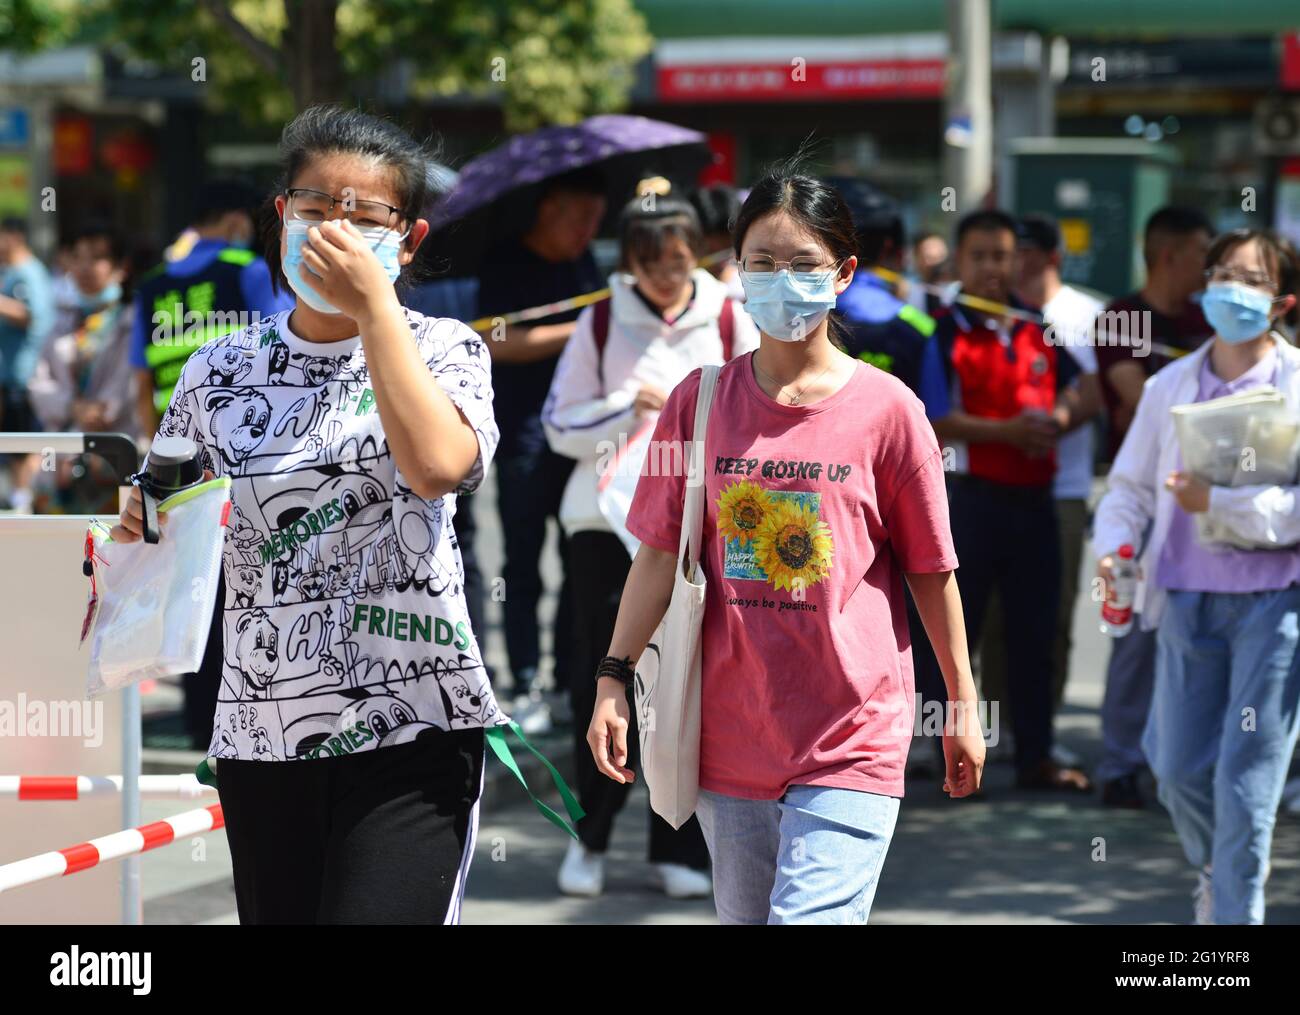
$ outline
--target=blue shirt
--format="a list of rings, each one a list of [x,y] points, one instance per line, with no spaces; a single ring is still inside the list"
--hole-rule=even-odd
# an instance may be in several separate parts
[[[255,257],[240,273],[240,287],[250,313],[257,312],[263,319],[285,310],[293,309],[295,302],[291,292],[284,291],[277,293],[272,290],[269,266],[261,257]],[[221,252],[229,246],[225,241],[213,239],[199,239],[186,256],[166,265],[165,274],[172,277],[183,277],[195,275],[210,266]],[[152,316],[137,305],[130,345],[130,363],[140,369],[149,369],[144,354],[152,325]]]
[[[923,402],[928,419],[940,419],[950,412],[950,396],[940,348],[933,335],[934,321],[894,295],[885,280],[865,267],[856,273],[849,287],[837,298],[836,309],[851,326],[846,343],[850,354],[899,376]],[[928,325],[929,331],[921,330]]]
[[[19,300],[28,308],[30,317],[26,326],[19,326],[0,318],[0,386],[8,388],[25,388],[32,374],[55,317],[55,303],[51,278],[43,264],[35,256],[29,256],[20,263],[6,267],[0,275],[0,294]]]

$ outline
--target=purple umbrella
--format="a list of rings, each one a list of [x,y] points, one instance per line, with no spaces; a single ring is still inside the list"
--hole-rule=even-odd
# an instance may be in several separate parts
[[[434,246],[451,259],[453,272],[472,271],[488,242],[527,228],[545,181],[584,167],[599,168],[608,182],[607,195],[612,213],[633,196],[637,180],[653,174],[690,181],[711,159],[706,137],[700,132],[639,116],[601,114],[575,125],[547,127],[510,138],[507,142],[465,164],[453,189],[436,202],[431,211]]]

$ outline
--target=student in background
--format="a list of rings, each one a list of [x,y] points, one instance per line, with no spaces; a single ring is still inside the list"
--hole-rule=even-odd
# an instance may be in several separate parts
[[[691,196],[690,201],[699,219],[703,236],[701,256],[718,258],[707,266],[709,272],[727,286],[728,297],[738,302],[743,301],[743,292],[732,246],[732,225],[738,216],[741,205],[740,197],[735,188],[722,184],[699,188]]]
[[[558,518],[561,499],[573,462],[548,448],[541,416],[559,356],[574,330],[578,309],[504,328],[504,335],[490,334],[495,412],[502,437],[497,455],[496,493],[504,543],[504,629],[515,700],[511,712],[527,732],[543,732],[551,726],[550,708],[535,685],[541,660],[538,610],[543,588],[540,565],[549,518]],[[485,256],[479,274],[478,317],[488,318],[589,293],[605,285],[590,249],[606,210],[606,181],[597,170],[580,169],[550,181],[539,199],[534,220],[522,236],[503,241]],[[555,689],[563,694],[569,685],[569,639],[555,637]],[[562,580],[554,630],[566,633],[572,625],[570,582]],[[566,557],[561,530],[560,560]]]
[[[1213,331],[1192,296],[1204,286],[1205,255],[1212,242],[1213,230],[1206,216],[1197,209],[1170,206],[1154,212],[1145,225],[1143,254],[1147,275],[1143,289],[1110,302],[1096,324],[1099,374],[1109,427],[1109,458],[1116,454],[1134,414],[1146,380],[1171,361],[1171,357],[1152,348],[1155,343],[1190,352],[1209,339]],[[1128,634],[1114,641],[1108,665],[1102,711],[1103,755],[1097,769],[1104,806],[1131,809],[1145,806],[1138,775],[1146,765],[1140,742],[1147,718],[1154,676],[1156,645],[1154,632],[1136,621]],[[1139,532],[1135,547],[1140,547],[1145,534]]]
[[[107,223],[91,223],[79,229],[72,238],[68,272],[76,290],[76,305],[61,307],[53,335],[46,341],[29,386],[30,403],[46,431],[116,432],[135,433],[133,373],[128,359],[132,328],[132,303],[126,291],[128,265],[124,237]],[[55,481],[42,492],[56,496],[59,510],[69,513],[91,513],[117,510],[117,478],[97,455],[58,458],[55,474],[37,474],[36,484],[39,489],[42,478]]]
[[[55,310],[51,278],[45,267],[28,247],[26,222],[11,216],[0,221],[0,430],[19,432],[39,430],[39,424],[32,412],[27,392],[27,387],[42,347],[52,327]],[[7,463],[11,485],[8,505],[21,513],[31,509],[30,469],[27,456],[0,456],[0,463]]]

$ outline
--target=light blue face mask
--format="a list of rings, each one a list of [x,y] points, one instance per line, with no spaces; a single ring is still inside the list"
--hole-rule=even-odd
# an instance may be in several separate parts
[[[299,270],[303,264],[302,249],[307,242],[307,232],[312,226],[320,224],[289,218],[285,223],[286,248],[283,263],[284,274],[295,294],[309,306],[322,313],[337,314],[342,313],[316,291],[311,284],[300,277]],[[385,270],[390,282],[395,282],[402,270],[398,258],[406,235],[382,227],[358,228],[364,241],[369,244]],[[315,275],[308,266],[307,274]]]
[[[786,268],[775,272],[739,272],[746,298],[743,306],[763,333],[783,342],[801,341],[822,323],[836,303],[835,282],[837,271],[833,268],[828,270],[795,273]]]
[[[1235,344],[1252,340],[1268,330],[1273,299],[1255,288],[1236,282],[1216,282],[1208,285],[1201,298],[1201,304],[1205,317],[1220,338],[1229,343]]]
[[[97,293],[87,295],[78,291],[78,300],[79,308],[82,312],[89,313],[97,311],[117,302],[122,297],[122,289],[119,283],[113,282]]]

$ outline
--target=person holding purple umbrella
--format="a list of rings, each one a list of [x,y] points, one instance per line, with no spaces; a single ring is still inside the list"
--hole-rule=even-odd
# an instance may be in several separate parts
[[[507,653],[516,695],[513,713],[527,733],[543,732],[550,726],[549,709],[534,686],[540,660],[538,605],[543,591],[539,564],[549,517],[558,520],[560,501],[574,462],[548,448],[541,417],[558,359],[574,329],[578,308],[522,324],[491,328],[487,345],[492,358],[494,407],[502,438],[497,455],[497,505],[503,530],[505,558],[503,575],[508,593],[503,604]],[[585,294],[605,285],[589,249],[606,211],[606,181],[597,169],[579,169],[553,179],[541,194],[531,226],[521,235],[499,244],[486,255],[479,273],[479,315],[492,317]],[[562,586],[556,623],[555,668],[557,689],[565,688],[571,624],[568,588]]]

